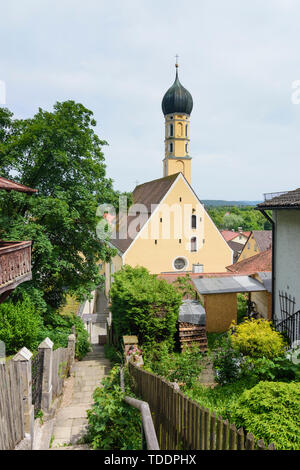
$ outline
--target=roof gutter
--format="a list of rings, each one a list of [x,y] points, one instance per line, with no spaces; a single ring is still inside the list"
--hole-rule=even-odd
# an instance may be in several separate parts
[[[271,223],[272,227],[272,320],[274,319],[275,309],[275,252],[276,248],[275,243],[275,223],[273,219],[265,212],[265,209],[258,207],[254,208],[260,211],[267,220]]]

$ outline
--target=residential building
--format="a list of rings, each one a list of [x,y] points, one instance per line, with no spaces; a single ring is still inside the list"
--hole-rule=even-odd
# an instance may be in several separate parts
[[[241,261],[263,252],[271,248],[272,244],[272,231],[262,230],[264,231],[252,231],[249,236],[239,257],[237,261]]]
[[[273,317],[275,322],[279,322],[295,312],[300,310],[300,218],[300,188],[295,190],[278,193],[265,194],[263,203],[258,204],[257,209],[260,210],[273,225],[273,309],[274,313]],[[295,333],[296,339],[300,339],[300,330],[299,313],[294,319],[294,326],[297,322]],[[272,211],[272,217],[270,217],[266,211]]]
[[[247,242],[248,238],[251,233],[251,232],[244,231],[243,232],[241,228],[238,232],[227,230],[221,230],[221,233],[224,238],[227,242],[231,242],[238,243],[243,245]]]
[[[2,303],[15,288],[21,283],[29,280],[32,278],[31,267],[31,241],[0,241],[0,303]],[[0,176],[0,190],[11,191],[16,191],[26,193],[30,195],[37,192],[37,190],[28,187],[14,182]]]

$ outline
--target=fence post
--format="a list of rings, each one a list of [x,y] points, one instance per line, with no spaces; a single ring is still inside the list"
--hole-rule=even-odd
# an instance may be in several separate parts
[[[32,403],[32,375],[31,362],[32,354],[25,346],[13,357],[13,361],[20,362],[21,376],[21,381],[24,410],[24,423],[25,439],[29,442],[30,450],[32,449],[33,440],[34,436],[34,407]]]
[[[47,337],[38,347],[38,351],[43,350],[44,354],[43,368],[42,387],[42,392],[41,409],[46,412],[50,411],[52,400],[52,378],[53,356],[53,342]]]
[[[68,341],[69,359],[69,368],[70,370],[73,363],[74,363],[75,357],[75,350],[76,338],[75,334],[72,334],[68,336]]]

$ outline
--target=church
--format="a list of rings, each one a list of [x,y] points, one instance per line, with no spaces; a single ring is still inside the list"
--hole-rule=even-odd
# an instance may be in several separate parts
[[[162,101],[162,109],[165,120],[165,155],[163,161],[163,177],[137,186],[132,193],[133,203],[127,213],[119,215],[114,234],[110,241],[111,246],[117,249],[117,254],[110,262],[105,265],[106,293],[107,295],[111,286],[112,275],[124,265],[137,266],[144,266],[153,274],[181,272],[224,272],[227,265],[233,264],[233,252],[208,214],[193,188],[191,184],[190,127],[190,118],[193,107],[193,100],[191,94],[180,83],[178,75],[178,66],[176,62],[176,75],[174,83],[165,94]]]

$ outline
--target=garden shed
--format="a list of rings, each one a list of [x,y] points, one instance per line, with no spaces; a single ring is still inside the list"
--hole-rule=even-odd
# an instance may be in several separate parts
[[[228,330],[232,321],[237,321],[237,293],[266,292],[266,288],[262,282],[249,276],[246,275],[242,276],[232,276],[208,278],[207,277],[192,279],[193,284],[197,292],[197,296],[202,304],[204,308],[206,316],[206,328],[207,332],[223,332]]]

